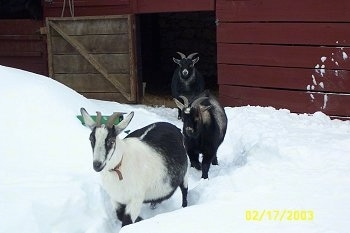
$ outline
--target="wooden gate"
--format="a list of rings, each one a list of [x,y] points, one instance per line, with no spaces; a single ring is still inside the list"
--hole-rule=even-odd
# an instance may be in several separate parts
[[[62,18],[46,18],[48,47],[48,59],[49,73],[50,77],[62,83],[79,92],[89,98],[101,99],[132,103],[137,101],[136,59],[135,56],[134,36],[133,27],[134,21],[132,15],[124,15],[120,16],[88,17]]]

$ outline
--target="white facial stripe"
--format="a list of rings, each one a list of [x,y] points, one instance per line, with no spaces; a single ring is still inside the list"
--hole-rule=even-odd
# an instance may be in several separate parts
[[[105,140],[108,134],[108,131],[104,125],[103,125],[100,127],[96,128],[95,133],[96,142],[95,145],[93,159],[95,161],[99,161],[102,163],[104,163],[106,159],[105,157],[106,153],[105,146]]]
[[[188,107],[184,109],[184,112],[185,114],[189,114],[190,112],[190,107]]]

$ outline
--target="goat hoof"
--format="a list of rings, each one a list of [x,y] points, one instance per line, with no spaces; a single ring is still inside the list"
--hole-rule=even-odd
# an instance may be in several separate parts
[[[191,167],[193,167],[198,170],[201,170],[201,165],[198,161],[194,162],[192,160],[191,165]]]
[[[212,165],[219,165],[218,162],[217,158],[215,157],[212,162]]]
[[[139,216],[138,216],[136,220],[135,221],[135,222],[139,222],[143,220],[143,218]]]

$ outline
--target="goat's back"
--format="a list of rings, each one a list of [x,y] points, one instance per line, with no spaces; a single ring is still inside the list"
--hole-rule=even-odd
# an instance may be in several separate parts
[[[144,127],[133,132],[129,134],[126,138],[134,137],[139,139],[140,141],[157,150],[162,157],[165,162],[167,167],[176,167],[178,168],[183,167],[183,168],[187,167],[187,156],[185,148],[183,142],[183,136],[179,128],[167,122],[157,122]]]
[[[207,90],[194,98],[194,100],[198,98],[204,97],[208,97],[208,99],[203,101],[201,105],[207,106],[211,105],[212,107],[208,110],[210,115],[217,126],[219,131],[220,141],[222,141],[226,133],[227,127],[227,117],[224,109],[215,97]],[[213,122],[209,123],[212,124],[212,123]]]

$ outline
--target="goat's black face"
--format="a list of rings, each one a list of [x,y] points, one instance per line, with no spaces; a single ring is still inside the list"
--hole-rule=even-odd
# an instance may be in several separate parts
[[[93,166],[94,170],[98,172],[101,171],[105,167],[107,158],[108,159],[110,159],[111,154],[114,152],[115,148],[115,143],[117,134],[113,127],[111,128],[106,127],[103,125],[100,127],[95,127],[90,135],[90,140],[93,151],[94,158],[93,159]]]
[[[188,58],[184,59],[181,59],[178,64],[179,64],[180,70],[180,74],[183,79],[187,79],[192,76],[194,66],[194,62],[190,59],[186,59]]]
[[[199,137],[198,136],[200,132],[201,126],[200,110],[195,108],[189,107],[183,109],[183,133],[187,136],[193,138]]]

